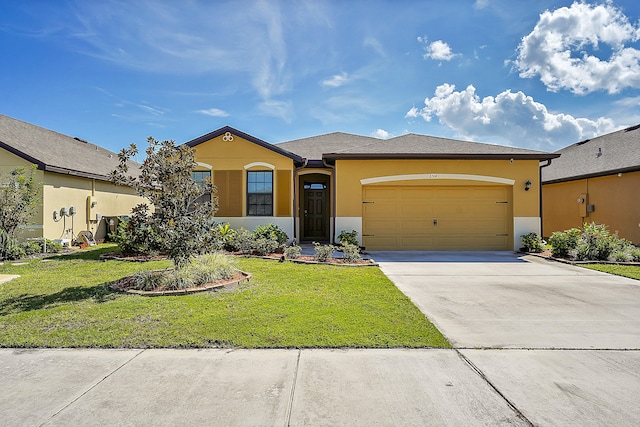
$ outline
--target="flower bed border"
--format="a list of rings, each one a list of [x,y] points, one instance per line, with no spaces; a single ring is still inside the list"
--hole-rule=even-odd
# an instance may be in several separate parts
[[[195,287],[183,289],[169,290],[148,291],[132,289],[124,289],[119,287],[117,283],[125,278],[112,282],[109,286],[110,289],[119,292],[143,296],[155,297],[156,296],[176,296],[204,292],[221,289],[233,289],[243,282],[249,282],[252,277],[250,273],[239,271],[239,273],[242,277],[226,281],[211,283]]]
[[[621,265],[640,266],[640,262],[629,261],[629,262],[610,261],[606,260],[598,261],[600,260],[574,260],[563,258],[559,258],[551,256],[546,256],[540,253],[526,252],[524,254],[535,256],[543,259],[555,261],[566,264],[573,265],[596,264]]]

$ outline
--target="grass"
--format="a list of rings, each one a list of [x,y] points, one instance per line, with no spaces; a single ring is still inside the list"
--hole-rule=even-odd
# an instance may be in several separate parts
[[[630,278],[640,280],[640,266],[636,265],[629,265],[607,264],[582,264],[579,266],[591,269],[612,274]]]
[[[412,303],[376,267],[354,268],[320,265],[304,265],[257,259],[239,259],[239,268],[254,274],[251,282],[234,291],[151,298],[113,292],[107,287],[110,282],[144,269],[156,269],[170,267],[168,260],[143,263],[98,260],[99,253],[112,251],[114,247],[101,247],[96,250],[52,258],[49,262],[33,260],[22,266],[12,266],[10,262],[0,266],[0,273],[22,275],[17,279],[0,285],[0,347],[189,348],[214,347],[265,348],[326,348],[449,347],[448,342]]]

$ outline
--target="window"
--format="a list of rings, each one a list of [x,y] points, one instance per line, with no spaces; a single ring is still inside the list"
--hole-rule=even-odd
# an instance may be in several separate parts
[[[192,171],[192,179],[200,186],[204,189],[206,181],[211,181],[211,171]],[[194,203],[198,203],[202,204],[211,201],[211,193],[204,193],[204,194],[194,201]]]
[[[247,171],[247,216],[273,216],[273,175],[272,171]]]

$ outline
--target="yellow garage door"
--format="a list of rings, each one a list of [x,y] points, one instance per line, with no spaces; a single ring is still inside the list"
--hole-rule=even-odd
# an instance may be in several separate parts
[[[511,250],[512,240],[512,230],[511,187],[502,186],[451,187],[392,186],[363,186],[363,245],[370,250]]]

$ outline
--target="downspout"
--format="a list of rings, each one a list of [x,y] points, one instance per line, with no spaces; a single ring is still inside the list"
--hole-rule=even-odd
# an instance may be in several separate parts
[[[333,166],[327,163],[325,158],[323,157],[322,161],[324,166],[331,169],[331,195],[332,193],[331,200],[331,211],[332,219],[331,228],[332,232],[330,238],[330,242],[332,245],[335,241],[335,236],[336,230],[335,226],[336,222],[336,186],[335,165]]]
[[[542,238],[543,228],[543,216],[542,207],[543,203],[542,188],[542,169],[551,165],[552,159],[547,159],[546,161],[547,163],[543,165],[541,164],[539,167],[539,209],[540,225],[541,227],[540,232]]]
[[[294,168],[293,181],[293,211],[292,209],[293,217],[293,241],[297,242],[296,237],[297,239],[297,234],[296,219],[299,214],[298,210],[298,191],[299,187],[298,178],[298,172],[306,167],[308,163],[308,159],[303,158],[303,165]]]

